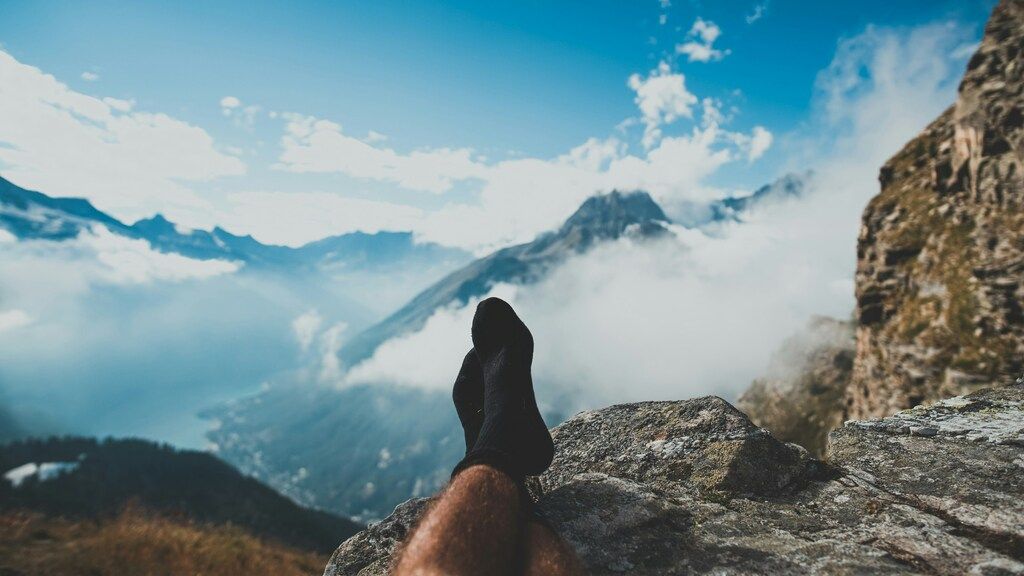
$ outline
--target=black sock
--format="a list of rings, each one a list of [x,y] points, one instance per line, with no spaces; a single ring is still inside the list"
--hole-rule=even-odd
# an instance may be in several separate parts
[[[525,325],[506,302],[496,298],[489,298],[478,305],[472,328],[474,347],[482,368],[484,383],[484,419],[476,442],[473,448],[456,468],[456,472],[472,464],[486,463],[504,471],[518,481],[526,476],[540,474],[549,466],[553,457],[553,445],[551,437],[536,404],[530,370],[533,352],[533,338]]]
[[[484,390],[483,373],[475,350],[471,349],[465,357],[462,366],[454,384],[452,394],[457,413],[464,431],[467,455],[475,445],[484,420]]]

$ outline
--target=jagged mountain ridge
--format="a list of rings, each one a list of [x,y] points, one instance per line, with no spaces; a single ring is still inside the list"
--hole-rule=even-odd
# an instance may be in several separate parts
[[[54,198],[39,192],[26,190],[1,177],[0,178],[0,225],[19,238],[40,238],[56,240],[63,240],[75,237],[84,229],[96,224],[100,224],[115,232],[128,233],[129,227],[97,209],[87,200],[80,198]]]
[[[371,234],[357,232],[324,238],[296,248],[262,243],[249,235],[239,236],[217,226],[210,230],[184,230],[160,214],[128,225],[94,207],[89,201],[81,198],[56,198],[22,188],[0,176],[0,228],[7,230],[19,239],[68,240],[97,225],[105,227],[112,232],[129,238],[146,240],[154,249],[203,260],[218,259],[244,262],[249,265],[268,267],[312,267],[320,265],[358,269],[402,266],[417,262],[456,266],[470,259],[469,253],[456,248],[417,242],[411,232],[383,231]]]
[[[790,198],[800,198],[806,191],[809,180],[813,177],[813,173],[808,172],[801,174],[786,174],[771,184],[767,184],[759,188],[749,195],[725,198],[712,203],[709,207],[711,214],[710,220],[714,222],[730,220],[739,220],[743,214],[759,204],[771,201],[783,201]]]
[[[782,203],[803,197],[809,190],[814,178],[814,172],[810,170],[798,173],[786,173],[772,182],[765,184],[751,192],[729,196],[709,202],[684,202],[673,207],[673,219],[675,223],[688,228],[695,228],[711,232],[718,226],[732,222],[741,222],[752,212],[771,204]]]
[[[339,355],[346,365],[352,366],[371,356],[378,346],[389,339],[420,329],[434,312],[453,303],[464,304],[470,300],[484,295],[498,283],[527,284],[535,282],[555,265],[570,255],[582,253],[598,242],[617,239],[625,235],[640,238],[653,238],[668,234],[669,218],[647,193],[638,191],[627,193],[614,191],[587,199],[573,215],[568,218],[558,230],[541,235],[531,242],[500,249],[457,270],[423,291],[395,313],[346,342]]]
[[[498,283],[527,284],[537,281],[552,267],[571,255],[584,252],[597,242],[617,239],[623,236],[645,239],[657,238],[669,234],[668,225],[672,223],[663,210],[646,192],[638,191],[629,192],[613,191],[607,194],[591,196],[557,230],[540,235],[531,242],[508,247],[473,262],[447,276],[422,292],[395,313],[346,342],[338,355],[346,366],[353,366],[370,357],[376,348],[389,339],[420,329],[436,310],[453,303],[464,304],[472,299],[487,294],[491,287]],[[805,191],[812,173],[788,174],[748,195],[725,198],[710,203],[700,210],[700,215],[690,214],[686,216],[686,226],[697,227],[741,219],[743,215],[758,206],[768,202],[778,202],[800,197]]]

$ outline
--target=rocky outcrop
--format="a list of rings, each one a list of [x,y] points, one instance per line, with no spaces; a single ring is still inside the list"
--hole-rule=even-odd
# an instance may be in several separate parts
[[[800,332],[786,339],[778,351],[773,354],[765,376],[755,380],[745,393],[738,399],[737,406],[758,425],[767,429],[779,440],[799,444],[818,457],[823,453],[828,433],[843,423],[845,395],[851,376],[855,351],[854,328],[851,322],[824,317],[816,317]]]
[[[795,445],[782,443],[718,397],[622,405],[580,414],[555,429],[556,455],[553,465],[533,486],[542,512],[581,555],[591,574],[1024,574],[1024,388],[1016,387],[982,391],[874,421],[850,422],[830,435],[826,458],[820,462]],[[393,515],[343,543],[332,557],[324,576],[385,574],[390,555],[428,502],[422,498],[400,505]]]
[[[858,243],[857,288],[857,352],[852,380],[847,396],[847,416],[857,418],[885,415],[904,408],[963,393],[995,381],[1011,382],[1024,368],[1024,112],[1024,1],[1004,0],[995,8],[980,46],[968,64],[956,103],[887,163],[880,172],[881,192],[866,207]]]

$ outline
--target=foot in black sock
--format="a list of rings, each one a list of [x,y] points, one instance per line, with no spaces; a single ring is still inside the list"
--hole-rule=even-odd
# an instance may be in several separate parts
[[[455,381],[452,394],[457,413],[464,431],[467,455],[475,445],[484,420],[484,390],[483,373],[475,350],[471,349],[465,357],[459,373]]]
[[[536,404],[530,370],[533,356],[533,338],[525,325],[506,302],[496,298],[489,298],[478,305],[473,321],[472,332],[474,347],[482,369],[484,385],[484,419],[475,446],[456,470],[475,462],[487,463],[503,469],[516,479],[541,473],[549,466],[553,457],[553,445],[551,437]]]

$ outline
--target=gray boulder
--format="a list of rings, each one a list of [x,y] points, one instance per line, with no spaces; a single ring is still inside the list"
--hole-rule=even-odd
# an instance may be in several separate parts
[[[557,453],[551,469],[530,486],[544,514],[579,553],[592,574],[1024,574],[1024,387],[985,390],[898,413],[886,419],[848,423],[830,435],[824,462],[815,459],[797,445],[781,443],[726,402],[714,396],[684,401],[629,404],[579,414],[553,430]],[[428,503],[421,498],[399,505],[390,517],[342,543],[331,559],[324,576],[386,574],[388,559]]]

